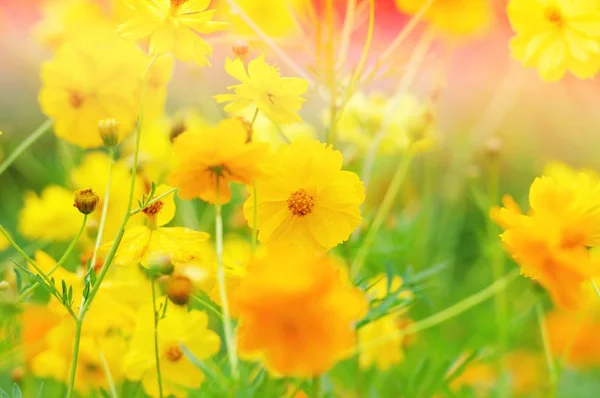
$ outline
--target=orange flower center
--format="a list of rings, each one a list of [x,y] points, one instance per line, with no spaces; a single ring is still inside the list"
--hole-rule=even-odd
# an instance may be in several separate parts
[[[69,95],[68,99],[71,106],[71,107],[76,109],[81,107],[83,104],[85,98],[82,93],[74,90],[69,92]]]
[[[165,355],[168,360],[172,362],[176,362],[180,360],[183,356],[183,352],[181,350],[178,346],[171,346],[167,348]]]
[[[171,7],[173,8],[177,8],[188,1],[189,0],[171,0]]]
[[[302,217],[307,215],[311,213],[313,209],[314,205],[314,199],[309,195],[308,195],[304,189],[301,189],[291,194],[287,201],[287,206],[291,213],[295,216]]]
[[[546,19],[550,22],[558,26],[562,26],[564,23],[564,18],[562,13],[560,9],[556,7],[552,6],[546,10]]]
[[[142,210],[143,213],[150,217],[153,216],[157,215],[162,209],[164,204],[163,203],[163,202],[159,200],[153,203]]]

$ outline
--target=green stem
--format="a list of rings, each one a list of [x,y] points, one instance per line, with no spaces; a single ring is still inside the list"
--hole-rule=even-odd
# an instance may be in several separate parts
[[[71,365],[68,389],[67,393],[67,397],[71,397],[73,393],[77,366],[80,343],[82,328],[82,321],[76,318],[75,323],[75,329],[74,346]]]
[[[192,298],[202,305],[204,307],[217,316],[217,318],[222,320],[223,318],[222,314],[211,304],[202,298],[196,295],[192,295]]]
[[[251,121],[251,127],[253,127],[257,118],[259,113],[259,109],[257,107],[254,113],[253,117]]]
[[[17,158],[34,143],[42,136],[52,128],[53,122],[51,119],[47,119],[32,133],[12,152],[7,157],[0,165],[0,175],[4,173]]]
[[[400,337],[420,332],[438,325],[463,313],[477,305],[494,296],[497,292],[506,288],[511,282],[517,278],[520,270],[516,269],[507,274],[502,278],[476,293],[441,311],[398,331],[372,340],[358,347],[359,351],[363,349],[383,344],[388,341],[396,339]]]
[[[157,310],[156,305],[156,293],[155,280],[153,279],[151,280],[152,292],[152,296],[154,319],[154,348],[157,377],[158,382],[159,394],[160,398],[164,397],[163,396],[162,378],[161,374],[159,353],[158,340],[158,325],[160,317]]]
[[[545,358],[549,375],[550,391],[550,397],[552,398],[556,397],[557,387],[558,375],[554,360],[552,354],[549,342],[548,333],[546,323],[544,317],[544,313],[542,305],[540,300],[538,299],[535,306],[538,323],[543,345]]]
[[[322,393],[322,381],[320,376],[314,376],[312,380],[312,385],[311,398],[320,398]]]
[[[87,299],[82,297],[82,301],[76,322],[83,323],[84,318],[101,286],[102,282],[106,275],[115,256],[122,239],[125,232],[125,228],[131,216],[133,196],[137,177],[137,171],[139,160],[139,155],[141,135],[144,123],[144,107],[146,98],[148,75],[152,66],[158,57],[156,54],[150,61],[145,71],[143,80],[138,123],[135,135],[135,148],[131,176],[127,208],[123,220],[103,265],[97,277],[97,279],[89,294]],[[71,398],[73,394],[73,379],[68,387],[67,398]],[[74,375],[76,371],[77,364],[75,360],[71,365],[71,371]],[[74,341],[74,352],[79,351],[79,340]]]
[[[107,378],[107,380],[112,398],[118,398],[118,395],[112,374],[105,355],[103,350],[101,348],[99,353],[102,365],[104,371]]]
[[[97,259],[97,254],[102,241],[109,205],[112,181],[113,167],[115,160],[115,150],[111,147],[109,150],[109,166],[104,198],[103,199],[103,205],[99,225],[94,248],[91,260],[91,267],[95,267]]]
[[[596,294],[600,299],[600,290],[594,280],[590,280],[592,287],[593,287]]]
[[[217,195],[215,207],[215,230],[216,252],[218,267],[218,281],[223,317],[224,332],[228,355],[231,373],[234,380],[238,380],[238,363],[236,342],[234,336],[229,308],[229,304],[227,295],[225,279],[225,269],[223,261],[223,229],[222,206],[219,200],[219,178],[217,175]]]
[[[88,215],[85,213],[81,227],[78,233],[72,241],[63,255],[59,260],[47,274],[48,278],[52,276],[52,274],[64,264],[66,260],[74,249],[84,231],[87,224]],[[37,284],[33,284],[28,288],[21,293],[20,299],[23,299],[34,290]]]
[[[378,211],[362,244],[359,249],[350,269],[350,273],[352,277],[356,277],[363,265],[380,228],[389,212],[396,198],[400,188],[407,174],[414,156],[414,151],[408,151],[402,161],[399,165],[394,175],[386,193],[379,207]]]

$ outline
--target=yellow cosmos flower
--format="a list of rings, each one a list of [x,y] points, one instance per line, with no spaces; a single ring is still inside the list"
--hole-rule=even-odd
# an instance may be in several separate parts
[[[512,55],[528,67],[535,67],[542,78],[547,81],[556,81],[562,78],[568,70],[581,79],[593,77],[600,69],[600,9],[596,0],[511,0],[508,6],[508,16],[516,35],[511,42]]]
[[[376,346],[369,346],[370,341],[376,340],[382,336],[393,335],[404,325],[410,322],[403,317],[406,311],[404,310],[380,318],[366,324],[358,330],[358,346],[365,345],[360,349],[359,364],[362,369],[367,369],[372,366],[376,366],[378,370],[386,371],[394,365],[400,363],[404,358],[404,346],[406,342],[404,336],[398,336],[385,342]],[[399,299],[408,298],[413,294],[410,291],[401,289],[403,284],[403,279],[395,275],[389,284],[389,293],[388,290],[388,278],[384,275],[380,275],[368,281],[368,285],[367,296],[374,300],[383,300],[391,293],[395,293]]]
[[[57,51],[53,60],[44,63],[41,73],[42,87],[38,97],[43,112],[54,120],[54,131],[58,137],[84,148],[101,147],[103,143],[98,131],[98,121],[105,119],[116,119],[121,127],[121,139],[133,131],[138,109],[139,96],[136,95],[143,73],[144,56],[135,45],[109,36],[106,40],[83,41],[67,43]]]
[[[52,185],[44,189],[40,196],[32,192],[26,192],[24,205],[19,216],[18,230],[22,236],[31,240],[36,240],[38,239],[56,241],[67,241],[76,236],[81,226],[82,221],[81,214],[73,206],[73,191],[57,186]]]
[[[256,210],[256,224],[259,231],[258,237],[262,244],[294,245],[311,250],[327,250],[346,240],[350,235],[362,222],[360,207],[365,198],[363,184],[355,173],[341,170],[343,160],[341,153],[322,143],[310,140],[301,140],[286,146],[281,146],[273,157],[267,163],[264,176],[257,180],[257,206],[255,210],[253,194],[248,198],[244,205],[244,214],[251,228],[255,222],[254,214]]]
[[[242,83],[229,87],[235,93],[219,95],[214,97],[218,103],[231,102],[224,107],[225,112],[237,113],[250,106],[257,108],[273,121],[279,123],[301,122],[301,118],[295,113],[300,110],[304,101],[301,97],[308,89],[308,82],[300,78],[282,78],[277,67],[267,64],[263,54],[249,63],[247,72],[242,61],[238,57],[234,60],[227,58],[225,68],[230,75]]]
[[[96,211],[89,216],[89,226],[99,225],[101,217],[107,183],[108,177],[108,171],[110,159],[106,153],[102,152],[93,152],[86,155],[81,162],[70,174],[71,183],[74,189],[80,189],[92,187],[100,199]],[[114,163],[112,171],[110,195],[107,216],[105,222],[104,238],[111,238],[115,236],[119,228],[124,216],[128,205],[130,184],[131,180],[131,173],[128,166],[125,161],[119,160]],[[134,190],[134,198],[140,198],[144,190],[144,184],[141,178],[137,178]],[[134,219],[130,220],[131,225],[138,224],[142,221]]]
[[[164,396],[188,397],[188,390],[200,387],[204,379],[202,371],[193,364],[182,350],[182,345],[192,353],[195,358],[203,360],[215,355],[220,349],[220,337],[214,332],[208,329],[208,317],[204,312],[196,311],[187,312],[187,308],[168,305],[165,317],[158,322],[158,348],[162,383]],[[141,380],[144,389],[150,396],[155,397],[159,396],[154,347],[153,309],[150,305],[141,309],[136,329],[130,349],[125,358],[124,365],[128,379]]]
[[[366,314],[368,304],[363,292],[351,285],[347,275],[333,259],[299,249],[289,250],[270,250],[268,254],[256,257],[249,266],[247,275],[242,281],[233,298],[232,311],[239,317],[238,338],[240,355],[245,358],[262,359],[270,372],[280,376],[311,377],[321,374],[330,368],[354,347],[356,336],[353,325]]]
[[[143,209],[142,213],[146,218],[147,225],[130,227],[126,230],[114,259],[114,265],[119,266],[130,267],[139,264],[145,267],[150,266],[150,261],[160,256],[167,256],[173,265],[188,263],[203,255],[202,243],[210,237],[207,233],[195,231],[185,227],[161,227],[171,221],[175,214],[175,206],[172,194],[157,201]],[[155,197],[165,193],[171,188],[163,184],[156,189]],[[100,248],[99,254],[105,257],[113,243],[108,243]]]
[[[424,14],[424,19],[433,27],[443,33],[453,36],[459,36],[474,35],[483,33],[490,27],[493,17],[493,11],[490,2],[483,0],[434,0]],[[414,14],[418,12],[426,5],[427,0],[395,0],[398,8],[401,12],[409,14]]]
[[[192,61],[201,66],[209,65],[208,57],[212,56],[212,47],[197,34],[209,34],[226,28],[226,23],[212,21],[215,11],[207,9],[210,4],[210,0],[127,0],[135,13],[133,19],[119,26],[118,33],[127,38],[137,40],[150,36],[150,53],[155,54],[171,53],[177,58],[185,62]]]
[[[228,203],[231,197],[229,182],[235,182],[251,185],[260,172],[261,162],[268,151],[268,146],[262,143],[248,142],[248,133],[241,121],[235,120],[223,120],[215,127],[210,127],[197,130],[188,130],[176,138],[173,145],[173,151],[177,161],[177,165],[170,178],[170,183],[179,188],[179,196],[184,199],[191,199],[197,197],[211,203]]]
[[[576,172],[563,165],[554,165],[549,168],[544,176],[535,180],[530,188],[529,199],[531,209],[528,215],[522,214],[517,204],[508,196],[504,198],[504,208],[492,210],[491,214],[494,220],[506,230],[501,236],[506,249],[520,266],[522,274],[535,280],[545,287],[558,305],[569,308],[576,308],[580,306],[584,297],[582,288],[584,283],[588,283],[589,279],[600,274],[600,260],[591,256],[588,247],[597,246],[600,242],[600,180],[594,175],[583,172]]]

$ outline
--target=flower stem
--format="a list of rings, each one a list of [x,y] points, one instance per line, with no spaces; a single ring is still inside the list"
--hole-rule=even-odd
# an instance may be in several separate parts
[[[321,396],[322,385],[322,381],[320,376],[314,376],[312,380],[312,385],[311,398],[320,398]]]
[[[394,175],[386,193],[381,203],[369,230],[362,244],[359,249],[350,269],[351,276],[356,277],[363,265],[380,228],[389,212],[395,200],[401,186],[407,174],[414,156],[414,152],[409,150],[400,163]]]
[[[144,123],[144,108],[146,97],[148,77],[150,69],[158,57],[156,54],[149,62],[144,75],[142,86],[138,124],[135,135],[135,147],[133,163],[132,167],[129,194],[125,215],[103,265],[97,277],[96,282],[89,293],[87,299],[83,296],[76,323],[82,324],[86,314],[90,307],[113,261],[124,234],[126,226],[131,216],[133,196],[135,188],[139,159],[139,155],[141,135]],[[73,386],[75,371],[76,373],[77,362],[73,361],[71,365],[71,372],[73,376],[68,387],[67,398],[71,398],[73,394]],[[78,353],[79,347],[79,339],[75,339],[73,351]]]
[[[9,155],[6,158],[0,165],[0,175],[4,173],[17,158],[34,143],[42,136],[52,128],[53,122],[51,119],[47,119],[32,133]]]
[[[549,376],[550,389],[550,393],[549,397],[552,398],[556,397],[557,383],[558,379],[558,375],[557,371],[549,343],[548,334],[546,323],[544,317],[544,313],[541,301],[538,299],[535,306],[538,323],[543,345],[545,358],[548,370]]]
[[[600,290],[594,280],[590,280],[592,287],[593,287],[596,294],[600,299]]]
[[[158,342],[158,325],[160,317],[158,311],[156,307],[156,293],[155,281],[154,277],[151,281],[152,301],[153,305],[154,325],[154,348],[157,377],[158,382],[159,394],[160,398],[164,397],[163,396],[163,392],[162,379],[160,365],[159,351]]]
[[[103,235],[107,216],[110,198],[111,187],[112,179],[113,167],[115,160],[115,153],[114,148],[109,148],[109,166],[107,180],[103,202],[103,206],[94,248],[91,260],[91,267],[95,267],[97,256],[98,250],[102,242]]]
[[[81,320],[77,318],[75,321],[75,328],[74,345],[72,357],[72,361],[71,365],[68,389],[67,393],[67,397],[71,397],[73,393],[75,379],[77,366],[80,342],[81,336],[82,326],[83,324]]]
[[[100,355],[101,363],[104,371],[107,378],[107,381],[112,398],[118,398],[118,395],[112,374],[105,355],[103,350],[101,348],[99,354]]]

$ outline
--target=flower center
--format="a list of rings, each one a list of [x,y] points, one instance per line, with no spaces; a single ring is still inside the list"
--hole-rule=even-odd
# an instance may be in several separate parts
[[[85,98],[82,93],[74,90],[69,92],[69,97],[68,99],[71,106],[71,107],[76,109],[81,107],[83,104]]]
[[[287,206],[291,213],[295,216],[302,217],[307,215],[311,213],[313,209],[314,205],[314,199],[309,195],[308,195],[304,189],[301,189],[291,194],[287,201]]]
[[[142,210],[143,213],[150,217],[153,216],[157,215],[162,209],[164,205],[163,202],[159,200],[153,203]]]
[[[562,13],[560,9],[554,6],[552,6],[546,10],[545,16],[548,21],[558,26],[561,26],[565,23],[564,18]]]
[[[171,346],[167,348],[165,355],[168,360],[172,362],[176,362],[180,360],[182,358],[183,354],[181,350],[178,346]]]
[[[171,0],[171,7],[173,8],[177,8],[188,1],[189,0]]]

